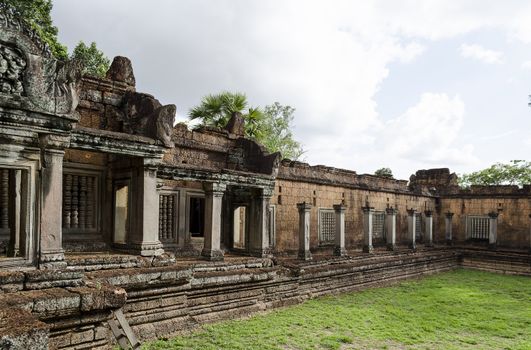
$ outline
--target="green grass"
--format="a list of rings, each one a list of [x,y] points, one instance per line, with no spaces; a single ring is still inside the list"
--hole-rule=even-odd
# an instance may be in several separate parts
[[[365,291],[315,299],[296,306],[276,310],[243,320],[232,320],[205,326],[189,335],[144,344],[143,349],[258,349],[262,350],[269,349],[531,349],[531,278],[500,275],[468,270],[457,270],[413,281],[408,281],[392,287],[370,289]]]

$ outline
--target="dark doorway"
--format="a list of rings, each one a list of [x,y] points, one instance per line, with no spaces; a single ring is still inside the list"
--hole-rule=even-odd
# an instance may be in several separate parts
[[[204,217],[205,211],[204,213],[205,202],[204,198],[194,197],[190,197],[189,224],[189,230],[192,237],[204,237]]]

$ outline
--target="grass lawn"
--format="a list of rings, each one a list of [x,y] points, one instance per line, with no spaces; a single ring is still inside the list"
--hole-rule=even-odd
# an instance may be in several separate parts
[[[318,349],[531,349],[531,278],[500,275],[461,269],[413,281],[408,281],[392,287],[380,288],[311,300],[300,305],[279,309],[243,320],[232,320],[205,326],[189,335],[145,344],[143,349]]]

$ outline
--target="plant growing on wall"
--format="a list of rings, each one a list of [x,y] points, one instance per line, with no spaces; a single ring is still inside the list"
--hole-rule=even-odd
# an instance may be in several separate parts
[[[459,175],[459,185],[462,187],[468,187],[472,185],[516,185],[521,186],[527,184],[531,184],[531,162],[523,160],[512,160],[508,163],[497,163],[485,169],[467,174]]]
[[[53,6],[51,0],[0,0],[0,4],[5,4],[11,6],[19,12],[21,16],[37,33],[44,42],[49,46],[52,53],[57,59],[65,59],[68,57],[67,52],[67,47],[58,41],[58,28],[52,24],[51,11]]]
[[[225,91],[218,94],[213,94],[203,97],[199,105],[192,108],[189,113],[189,120],[198,120],[202,126],[207,126],[219,128],[225,127],[235,111],[241,113],[245,121],[245,132],[246,136],[254,139],[263,144],[269,152],[280,152],[284,158],[299,159],[304,152],[300,143],[294,140],[292,135],[291,126],[293,119],[294,108],[289,106],[284,106],[277,102],[262,109],[258,107],[249,107],[246,95],[241,93],[234,93]]]
[[[78,60],[82,63],[83,67],[83,74],[99,77],[104,77],[110,65],[110,61],[101,50],[98,49],[95,42],[92,42],[89,47],[82,41],[80,41],[73,51],[70,57],[72,59]]]
[[[376,176],[389,178],[393,178],[392,170],[389,168],[385,167],[383,168],[377,169],[374,174]]]

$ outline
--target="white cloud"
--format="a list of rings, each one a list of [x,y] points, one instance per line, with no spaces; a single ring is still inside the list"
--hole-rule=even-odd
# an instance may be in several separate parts
[[[395,157],[426,164],[445,164],[449,165],[462,164],[467,164],[478,161],[473,154],[473,146],[468,144],[460,147],[455,143],[462,128],[465,114],[465,105],[459,96],[450,97],[446,94],[423,93],[418,103],[408,109],[400,116],[386,123],[383,130],[385,143],[383,147],[386,154],[391,154]]]
[[[521,68],[525,70],[531,70],[531,60],[527,60],[529,61],[525,61],[521,64]]]
[[[484,63],[491,64],[501,64],[503,61],[503,52],[486,49],[479,45],[475,44],[467,45],[469,44],[462,44],[460,47],[460,52],[463,57],[475,59]]]
[[[119,54],[129,56],[133,62],[139,90],[154,94],[163,103],[176,103],[180,119],[206,94],[226,90],[246,92],[252,105],[264,105],[276,101],[296,107],[295,134],[308,151],[306,156],[311,163],[321,163],[364,171],[396,161],[397,173],[413,171],[420,161],[457,163],[474,160],[472,145],[457,146],[464,115],[464,104],[457,95],[451,98],[444,94],[423,94],[418,103],[390,124],[378,113],[375,96],[388,75],[391,63],[411,64],[430,48],[433,41],[453,38],[482,30],[495,30],[524,42],[531,42],[531,5],[521,1],[480,0],[462,1],[439,0],[413,1],[342,1],[250,0],[185,0],[181,1],[161,0],[150,6],[140,0],[94,0],[90,1],[54,0],[54,22],[60,29],[60,39],[72,48],[79,40],[94,41],[110,56]],[[462,45],[461,50],[469,57],[491,63],[501,63],[504,54],[474,45]]]

